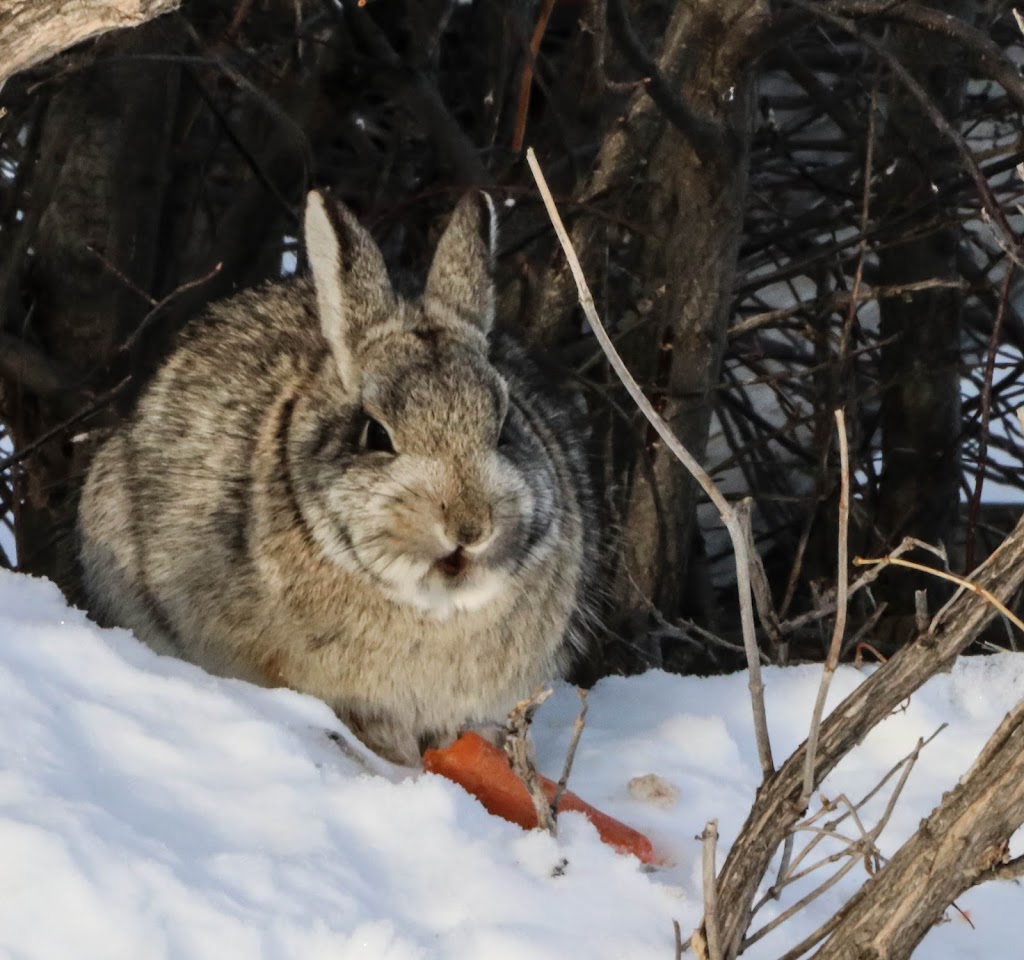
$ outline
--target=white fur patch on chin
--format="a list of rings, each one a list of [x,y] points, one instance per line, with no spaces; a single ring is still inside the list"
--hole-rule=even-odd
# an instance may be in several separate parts
[[[394,599],[414,607],[440,620],[447,619],[458,611],[471,612],[481,609],[491,603],[505,592],[508,580],[500,574],[492,571],[478,572],[473,575],[468,583],[454,587],[448,586],[435,574],[417,580],[391,584]]]

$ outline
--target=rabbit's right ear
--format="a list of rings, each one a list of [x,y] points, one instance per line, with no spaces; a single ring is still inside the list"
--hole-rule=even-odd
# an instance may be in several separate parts
[[[357,392],[359,388],[359,372],[353,356],[353,347],[369,327],[386,319],[395,308],[396,300],[381,253],[370,235],[344,206],[318,191],[311,191],[307,198],[304,221],[304,240],[313,280],[322,332],[335,357],[343,384],[348,391]]]

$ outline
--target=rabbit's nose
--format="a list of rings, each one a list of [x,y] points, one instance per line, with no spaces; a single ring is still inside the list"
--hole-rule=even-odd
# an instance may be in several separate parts
[[[470,550],[484,546],[491,537],[493,526],[489,519],[481,518],[461,522],[455,528],[454,533],[456,542],[465,549]]]
[[[459,513],[449,517],[446,532],[453,542],[459,547],[471,553],[477,553],[485,549],[493,537],[494,528],[491,510],[487,510]]]

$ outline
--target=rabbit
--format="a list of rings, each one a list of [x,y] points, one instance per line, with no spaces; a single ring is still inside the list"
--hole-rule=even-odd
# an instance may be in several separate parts
[[[184,658],[216,674],[322,697],[370,748],[398,763],[416,764],[426,746],[446,745],[466,726],[492,724],[542,683],[563,674],[585,642],[592,614],[598,528],[580,411],[515,339],[493,332],[496,216],[487,194],[469,194],[459,202],[438,244],[421,297],[407,300],[394,293],[381,252],[353,215],[327,193],[312,191],[306,201],[303,229],[310,276],[279,281],[233,295],[191,320],[129,417],[100,447],[87,473],[79,509],[79,554],[89,609],[101,623],[129,628],[155,651]]]

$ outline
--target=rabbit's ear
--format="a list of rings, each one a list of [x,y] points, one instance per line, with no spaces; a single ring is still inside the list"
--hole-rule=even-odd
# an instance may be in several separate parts
[[[428,312],[447,322],[469,323],[487,334],[493,324],[495,295],[492,273],[496,239],[496,216],[493,202],[487,193],[474,192],[464,196],[455,209],[450,222],[439,242],[425,287],[424,303]]]
[[[357,390],[359,378],[353,355],[353,347],[369,327],[386,319],[395,309],[395,297],[381,253],[370,235],[343,205],[317,191],[311,191],[307,198],[304,221],[304,240],[313,280],[322,331],[334,354],[344,386],[351,391]]]

